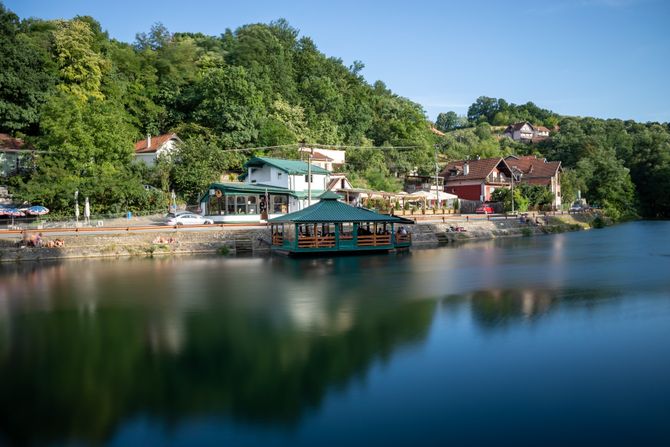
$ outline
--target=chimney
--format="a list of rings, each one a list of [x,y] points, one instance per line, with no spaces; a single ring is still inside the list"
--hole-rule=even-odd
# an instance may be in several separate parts
[[[151,135],[149,132],[147,135],[147,149],[150,149],[151,147]]]
[[[469,174],[469,163],[467,162],[465,162],[463,166],[463,175],[466,176]]]

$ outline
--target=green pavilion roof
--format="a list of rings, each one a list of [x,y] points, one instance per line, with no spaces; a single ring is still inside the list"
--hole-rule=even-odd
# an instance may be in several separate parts
[[[254,157],[245,163],[244,168],[253,167],[261,167],[267,164],[290,174],[304,175],[308,174],[308,163],[303,161],[297,160],[280,159],[265,157]],[[327,175],[331,172],[313,164],[311,166],[311,173],[315,174]]]
[[[408,223],[407,220],[392,216],[380,214],[365,208],[354,207],[338,201],[339,196],[331,192],[327,192],[319,196],[321,201],[304,209],[269,220],[269,223],[298,222],[331,222],[335,223],[344,222],[389,222]]]

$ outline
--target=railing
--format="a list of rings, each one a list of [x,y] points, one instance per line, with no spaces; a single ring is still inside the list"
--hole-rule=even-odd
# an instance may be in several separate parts
[[[487,182],[490,183],[495,183],[508,185],[510,183],[510,179],[500,176],[494,176],[490,175],[486,177]]]
[[[327,248],[335,246],[335,236],[300,236],[298,239],[298,248]]]
[[[279,234],[274,234],[272,237],[272,245],[280,246],[283,245],[283,239],[284,241],[283,235]]]
[[[396,243],[399,244],[407,244],[411,243],[411,234],[397,234],[396,237]]]
[[[383,234],[381,235],[374,234],[370,235],[359,235],[357,239],[357,246],[374,246],[391,245],[391,234]]]

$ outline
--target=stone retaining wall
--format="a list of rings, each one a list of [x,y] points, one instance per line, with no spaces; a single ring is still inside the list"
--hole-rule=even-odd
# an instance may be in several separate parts
[[[160,232],[99,235],[82,234],[69,236],[46,236],[43,240],[60,239],[64,242],[63,248],[41,248],[17,247],[15,241],[0,240],[0,262],[9,262],[75,258],[171,255],[205,253],[234,254],[268,254],[270,250],[270,234],[268,228],[246,229],[226,228],[216,231],[180,231],[168,230]],[[577,223],[556,218],[537,226],[520,223],[517,219],[499,220],[479,220],[444,223],[421,223],[406,226],[413,238],[413,246],[420,247],[435,246],[450,242],[507,237],[569,231],[579,229]],[[450,226],[461,226],[467,231],[461,232],[450,232]]]

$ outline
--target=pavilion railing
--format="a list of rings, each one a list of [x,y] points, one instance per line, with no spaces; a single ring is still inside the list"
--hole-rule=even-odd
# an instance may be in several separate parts
[[[335,236],[300,236],[298,239],[298,248],[327,248],[335,246]]]
[[[391,245],[391,234],[383,234],[379,235],[375,234],[369,235],[358,235],[357,240],[357,246],[376,246]]]

